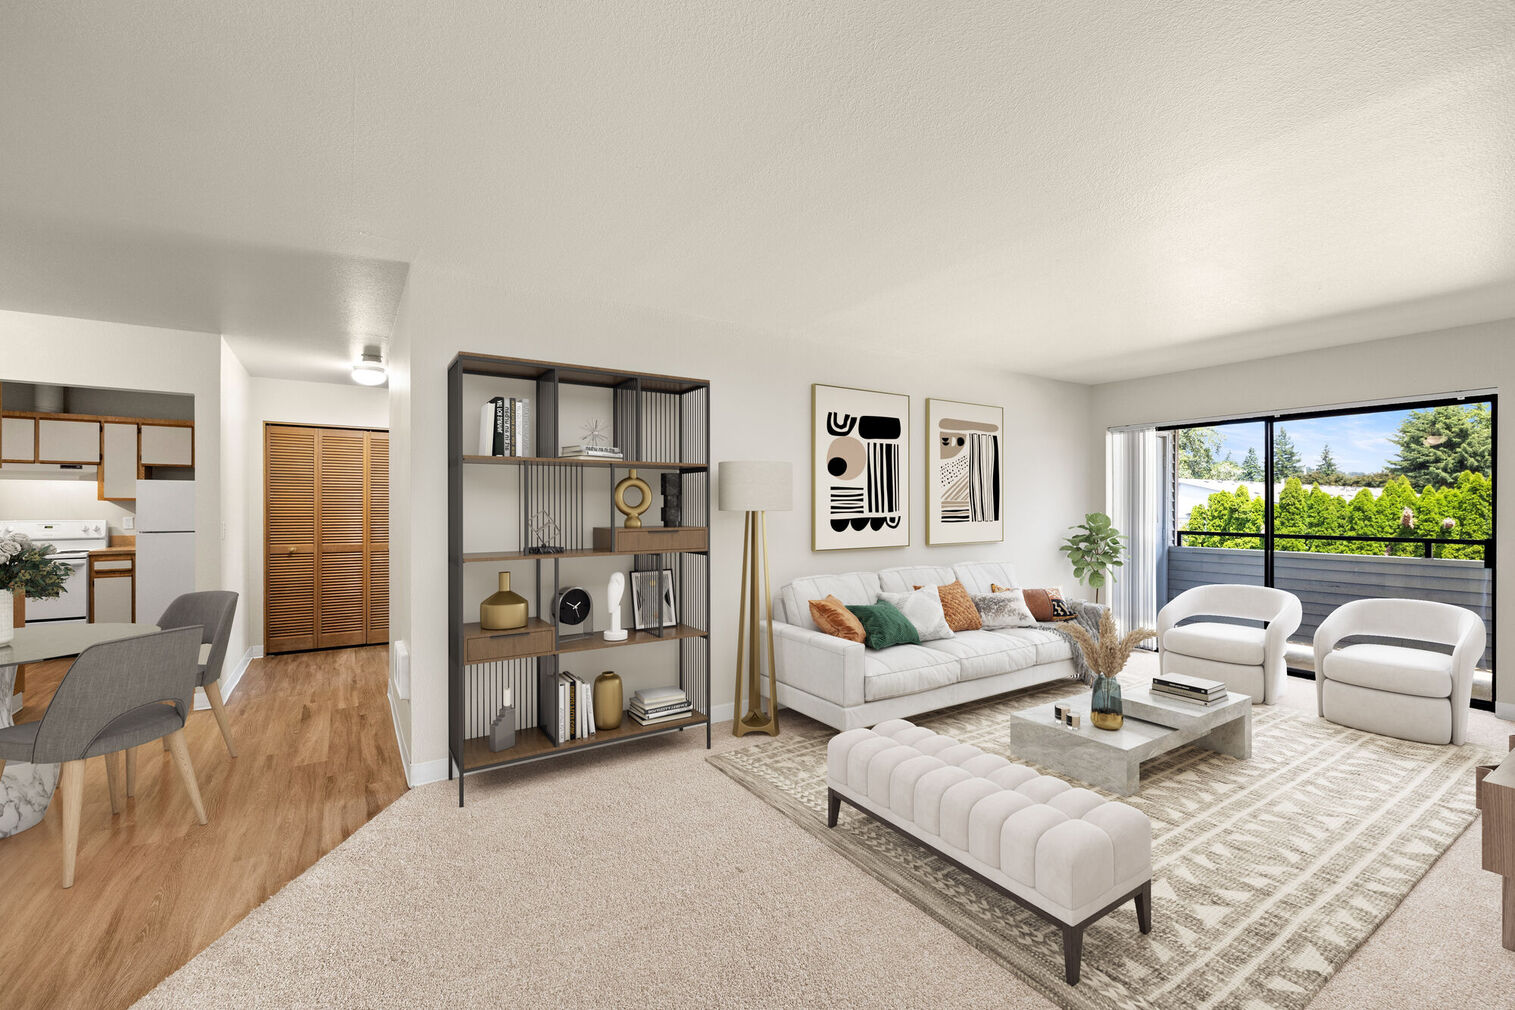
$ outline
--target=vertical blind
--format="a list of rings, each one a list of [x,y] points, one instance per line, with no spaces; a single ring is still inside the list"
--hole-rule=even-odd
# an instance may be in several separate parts
[[[1107,431],[1107,510],[1115,527],[1127,537],[1125,566],[1117,570],[1110,599],[1114,615],[1123,631],[1143,626],[1155,628],[1158,608],[1158,564],[1161,547],[1159,540],[1161,523],[1159,489],[1162,470],[1158,435],[1154,427],[1112,430]]]

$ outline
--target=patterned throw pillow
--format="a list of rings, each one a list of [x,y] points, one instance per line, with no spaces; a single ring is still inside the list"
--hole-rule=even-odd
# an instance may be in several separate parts
[[[913,592],[891,593],[881,593],[878,601],[895,606],[913,626],[918,634],[920,643],[953,637],[953,631],[947,622],[940,597],[934,587],[927,587]]]
[[[1038,623],[1026,604],[1022,592],[1016,588],[995,593],[971,596],[971,601],[977,609],[984,629],[993,630],[1003,628],[1030,627]]]
[[[853,613],[834,595],[829,595],[822,600],[809,601],[810,613],[818,628],[824,633],[853,642],[864,642],[866,637],[863,625]]]
[[[947,585],[941,585],[936,587],[948,625],[954,633],[980,629],[982,625],[979,612],[960,580]],[[917,585],[915,589],[931,588]]]
[[[902,644],[919,644],[920,639],[915,628],[896,607],[882,601],[873,605],[846,607],[859,620],[866,633],[865,643],[867,648],[876,650]]]
[[[1077,615],[1063,597],[1061,587],[1051,587],[1043,589],[1026,589],[1022,591],[1026,605],[1038,622],[1055,622],[1075,619]],[[1010,592],[1007,588],[991,583],[991,590],[995,593]]]

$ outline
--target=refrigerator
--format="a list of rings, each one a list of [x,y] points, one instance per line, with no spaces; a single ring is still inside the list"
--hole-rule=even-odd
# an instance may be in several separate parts
[[[155,623],[173,599],[195,589],[194,480],[139,480],[136,484],[136,617],[138,622]]]

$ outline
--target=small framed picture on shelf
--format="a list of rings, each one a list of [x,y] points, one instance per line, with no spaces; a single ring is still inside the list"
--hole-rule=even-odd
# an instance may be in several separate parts
[[[633,595],[634,627],[639,630],[657,627],[661,615],[661,626],[670,627],[677,625],[673,575],[672,570],[664,568],[660,571],[637,571],[631,573]]]

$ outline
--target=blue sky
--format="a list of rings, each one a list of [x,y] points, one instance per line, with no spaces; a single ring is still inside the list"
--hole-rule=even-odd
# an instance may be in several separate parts
[[[1410,410],[1388,410],[1379,412],[1310,419],[1286,420],[1279,422],[1293,441],[1306,469],[1311,469],[1318,463],[1323,445],[1329,444],[1340,471],[1370,473],[1379,472],[1398,451],[1390,439]],[[1263,424],[1259,423],[1216,425],[1225,442],[1217,456],[1223,460],[1228,452],[1238,464],[1244,459],[1249,449],[1257,449],[1260,462],[1262,458]]]

